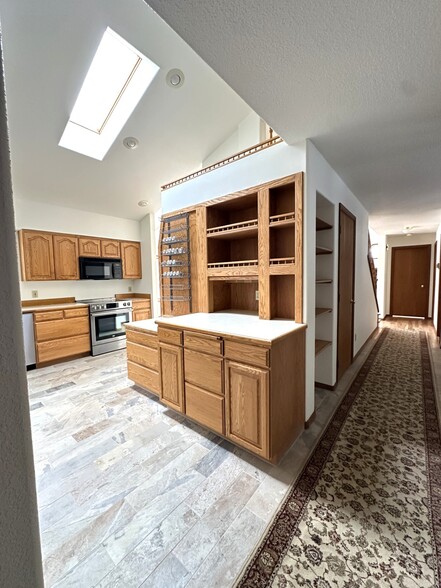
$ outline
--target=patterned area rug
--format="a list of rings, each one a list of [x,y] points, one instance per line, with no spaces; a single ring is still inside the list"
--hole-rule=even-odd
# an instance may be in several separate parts
[[[385,329],[382,333],[328,426],[237,585],[242,588],[249,587],[372,588],[391,586],[403,588],[433,588],[439,586],[441,575],[441,455],[440,435],[426,333]]]

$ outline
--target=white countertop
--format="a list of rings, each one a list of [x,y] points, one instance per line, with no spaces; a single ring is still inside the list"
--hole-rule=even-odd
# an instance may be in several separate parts
[[[156,333],[158,329],[158,325],[156,324],[155,319],[146,319],[148,320],[135,321],[127,323],[124,325],[136,330],[152,332]]]
[[[75,308],[81,308],[88,307],[88,304],[80,303],[63,303],[61,304],[55,304],[41,305],[22,307],[22,313],[45,312],[55,310]]]
[[[271,342],[284,336],[298,329],[305,328],[305,324],[296,323],[288,320],[263,320],[258,318],[258,316],[248,313],[228,312],[218,312],[214,313],[196,313],[172,317],[160,317],[151,320],[156,321],[159,326],[171,326],[196,330],[212,332],[216,333],[220,335],[249,338],[264,342]],[[133,324],[139,325],[143,322],[151,322],[149,321],[141,321]]]

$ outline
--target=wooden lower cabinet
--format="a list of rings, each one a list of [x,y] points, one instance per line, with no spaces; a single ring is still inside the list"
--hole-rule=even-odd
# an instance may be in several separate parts
[[[181,347],[160,342],[159,346],[160,362],[161,386],[160,397],[163,402],[169,406],[180,412],[185,412],[184,391],[183,362],[183,351]]]
[[[269,435],[269,375],[267,370],[260,368],[225,360],[225,391],[226,413],[226,436],[236,443],[270,460]]]
[[[89,308],[85,307],[60,310],[37,312],[34,313],[34,329],[36,352],[37,366],[51,362],[89,353],[91,348],[90,337]]]
[[[277,463],[304,428],[305,396],[305,328],[298,329],[284,337],[266,344],[256,341],[222,338],[203,332],[197,334],[171,328],[159,327],[157,335],[150,332],[143,333],[141,327],[127,327],[129,377],[141,386],[151,390],[157,385],[162,402],[241,447],[266,460]],[[159,363],[159,378],[155,379],[155,368]],[[159,357],[156,363],[156,341],[158,341]]]

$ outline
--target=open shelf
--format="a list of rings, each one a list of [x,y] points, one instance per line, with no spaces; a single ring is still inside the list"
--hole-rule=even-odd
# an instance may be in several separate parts
[[[294,219],[295,201],[295,186],[294,181],[286,184],[269,189],[270,213],[270,220],[282,215],[291,215]]]
[[[320,231],[332,229],[333,227],[334,226],[321,219],[317,217],[316,220],[316,231]]]
[[[333,280],[331,279],[326,278],[322,279],[316,279],[316,284],[332,284]]]
[[[225,281],[210,281],[209,284],[211,304],[212,304],[211,312],[217,312],[225,310],[238,311],[245,311],[257,314],[258,310],[258,302],[256,299],[256,291],[258,291],[258,283],[257,279],[245,282],[232,280]]]
[[[207,238],[227,239],[233,237],[237,239],[242,237],[244,238],[253,236],[257,236],[258,228],[258,218],[249,220],[211,228],[207,230]]]
[[[257,224],[258,213],[257,212],[257,193],[247,195],[236,198],[207,207],[207,235],[212,233],[213,229],[222,232],[232,226],[251,222]]]
[[[315,316],[319,316],[319,315],[332,312],[332,308],[316,307],[315,312]]]
[[[279,319],[294,320],[295,316],[295,299],[294,295],[295,283],[295,275],[270,275],[270,286],[271,294],[270,298],[271,302],[271,319]]]
[[[315,341],[315,355],[317,355],[322,352],[325,348],[326,348],[332,345],[331,341],[328,341],[317,339]]]
[[[287,213],[270,216],[270,228],[276,228],[289,226],[291,227],[295,225],[295,216],[294,212],[289,212]]]
[[[321,247],[317,246],[316,249],[316,255],[323,255],[332,254],[333,252],[333,250],[329,248],[325,247]]]
[[[244,260],[236,261],[222,262],[208,263],[208,269],[223,268],[247,267],[254,266],[258,267],[258,260],[257,259],[253,260]]]

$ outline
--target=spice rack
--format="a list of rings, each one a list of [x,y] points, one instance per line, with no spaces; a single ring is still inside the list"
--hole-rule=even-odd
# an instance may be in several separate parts
[[[189,231],[189,216],[187,212],[165,218],[161,222],[159,249],[159,256],[161,287],[161,316],[174,316],[192,313],[190,244]]]

